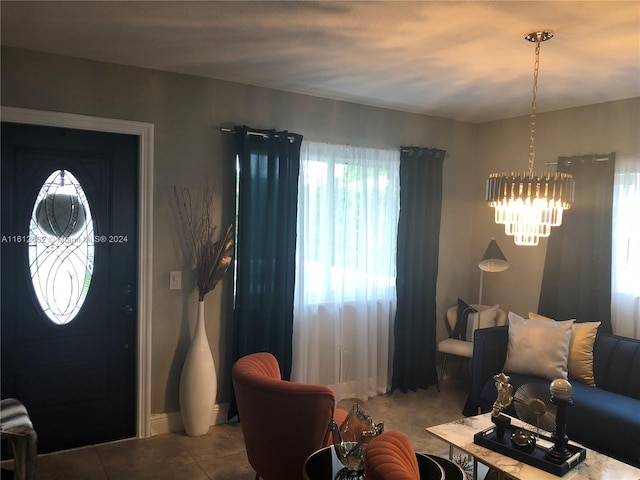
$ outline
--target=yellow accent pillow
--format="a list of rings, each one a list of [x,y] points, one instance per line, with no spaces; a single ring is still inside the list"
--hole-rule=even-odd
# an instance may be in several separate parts
[[[569,379],[577,380],[588,385],[595,386],[595,381],[593,369],[593,348],[598,327],[600,326],[601,322],[588,322],[576,323],[574,322],[572,326],[572,333],[569,347],[568,370]],[[554,321],[556,320],[529,311],[529,319],[533,320]]]

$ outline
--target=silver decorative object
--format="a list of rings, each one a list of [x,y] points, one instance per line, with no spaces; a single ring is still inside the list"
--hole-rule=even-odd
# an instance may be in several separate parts
[[[375,424],[372,418],[366,414],[361,408],[359,404],[354,404],[348,415],[340,426],[332,419],[330,423],[329,428],[332,433],[335,452],[342,464],[346,467],[347,471],[339,478],[359,478],[364,468],[364,462],[366,446],[371,439],[381,434],[384,429],[383,423]]]

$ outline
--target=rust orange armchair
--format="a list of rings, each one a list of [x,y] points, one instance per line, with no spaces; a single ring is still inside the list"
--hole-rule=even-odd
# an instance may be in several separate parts
[[[281,380],[278,362],[271,353],[261,352],[242,357],[232,367],[232,378],[248,460],[252,467],[256,472],[256,479],[261,478],[265,480],[294,480],[302,478],[305,460],[314,452],[327,445],[330,439],[328,433],[329,422],[333,418],[340,424],[348,413],[335,407],[335,394],[328,386],[305,384]]]

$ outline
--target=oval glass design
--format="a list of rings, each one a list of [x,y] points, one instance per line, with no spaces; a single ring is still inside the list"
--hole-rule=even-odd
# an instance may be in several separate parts
[[[55,324],[62,325],[71,322],[79,312],[86,298],[93,274],[95,249],[93,220],[85,192],[75,176],[66,170],[56,170],[46,179],[37,196],[33,208],[29,227],[28,254],[32,284],[39,303],[46,316]]]

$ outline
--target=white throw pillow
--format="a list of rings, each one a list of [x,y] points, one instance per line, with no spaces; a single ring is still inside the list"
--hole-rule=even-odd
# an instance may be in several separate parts
[[[473,341],[473,335],[474,329],[491,327],[496,326],[496,320],[497,312],[499,308],[499,304],[481,310],[481,315],[479,311],[468,315],[466,335],[467,341]]]
[[[569,346],[568,367],[568,375],[570,379],[577,380],[588,385],[595,386],[595,382],[593,366],[593,348],[598,328],[602,322],[575,322],[572,326],[572,333]],[[541,321],[557,321],[555,320],[533,312],[529,312],[529,319]]]
[[[567,379],[568,375],[567,367],[573,320],[553,322],[544,322],[533,320],[527,320],[513,312],[509,312],[509,337],[506,362],[503,370],[508,373],[517,373],[537,376],[551,380],[559,378]]]

